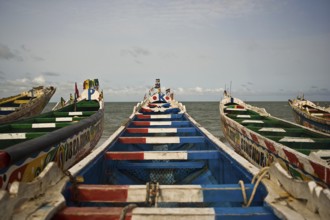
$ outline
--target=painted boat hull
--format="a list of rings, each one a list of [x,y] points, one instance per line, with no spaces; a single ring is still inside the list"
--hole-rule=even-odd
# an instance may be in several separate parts
[[[245,110],[251,110],[251,112],[256,112],[257,117],[272,120],[286,127],[292,127],[292,129],[305,129],[305,132],[315,134],[316,136],[323,137],[326,144],[323,144],[322,150],[328,154],[330,147],[329,143],[330,136],[318,132],[295,124],[272,116],[263,109],[248,105],[239,99],[228,96],[224,96],[219,106],[220,110],[221,126],[223,133],[230,144],[235,150],[237,152],[247,159],[257,167],[263,167],[271,165],[274,161],[278,161],[290,174],[296,178],[306,181],[310,181],[312,180],[327,188],[330,186],[330,167],[326,162],[302,153],[287,146],[284,140],[281,143],[268,137],[284,131],[278,130],[281,128],[261,128],[263,127],[267,127],[267,123],[266,123],[260,127],[258,132],[257,132],[237,121],[241,120],[251,121],[248,126],[257,127],[260,120],[256,120],[248,118],[234,119],[227,115],[231,115],[225,109],[232,104],[236,104],[244,110],[232,110],[237,112]],[[268,131],[273,134],[264,134]],[[239,117],[238,113],[235,117]],[[263,133],[260,129],[264,129]]]
[[[104,104],[103,100],[84,100],[65,107],[57,111],[53,111],[41,114],[41,115],[7,124],[0,126],[1,131],[0,136],[2,148],[0,151],[0,188],[7,190],[14,181],[29,182],[39,175],[49,162],[56,162],[62,170],[66,170],[89,154],[99,141],[103,132],[104,124]],[[6,133],[6,129],[17,128],[21,132],[14,132]],[[16,144],[14,142],[21,142]]]
[[[324,132],[330,134],[330,112],[328,111],[323,112],[325,113],[320,113],[321,115],[325,117],[320,117],[316,115],[319,113],[310,113],[300,107],[301,106],[303,106],[303,104],[299,104],[299,102],[306,103],[304,102],[310,103],[309,101],[305,100],[302,101],[298,100],[289,100],[289,104],[292,109],[293,115],[296,122],[297,123],[310,128]],[[311,103],[312,107],[322,108],[317,106],[313,103]]]
[[[249,208],[241,208],[242,202],[241,190],[238,181],[250,182],[252,177],[253,169],[245,169],[244,165],[246,161],[242,158],[237,161],[233,160],[225,151],[218,146],[218,140],[206,131],[200,129],[197,124],[184,110],[177,114],[145,114],[135,111],[130,117],[126,125],[121,127],[102,145],[87,158],[83,160],[69,170],[73,178],[80,177],[85,181],[77,185],[77,191],[73,192],[71,183],[67,183],[63,193],[66,199],[66,207],[57,213],[53,219],[88,219],[97,216],[101,219],[118,219],[124,208],[130,204],[137,204],[138,208],[128,211],[126,219],[168,219],[189,218],[198,216],[202,219],[222,219],[229,215],[236,218],[242,218],[246,217],[256,219],[276,219],[274,213],[262,204],[267,192],[263,185],[259,186],[253,205]],[[146,191],[153,189],[157,186],[163,196],[156,198],[152,194],[146,197]],[[74,200],[71,199],[73,194],[77,195]],[[140,109],[138,104],[135,109]],[[181,104],[181,110],[185,109]]]
[[[47,87],[45,88],[35,89],[34,93],[40,94],[36,98],[26,103],[22,104],[17,107],[16,106],[14,111],[10,110],[11,111],[0,111],[1,116],[0,117],[0,124],[12,122],[19,119],[30,117],[40,114],[48,103],[51,98],[55,92],[57,90],[53,87]],[[7,107],[1,107],[2,105],[3,106],[10,101],[11,103],[15,101],[15,100],[19,100],[19,97],[23,95],[17,95],[19,96],[2,99],[0,101],[1,104],[0,107],[1,109],[5,109]]]

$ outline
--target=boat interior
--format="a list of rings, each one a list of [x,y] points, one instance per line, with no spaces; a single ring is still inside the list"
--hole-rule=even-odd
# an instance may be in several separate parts
[[[166,210],[172,213],[176,210],[180,210],[180,215],[186,216],[196,214],[196,209],[200,210],[198,216],[206,208],[211,208],[215,210],[216,219],[231,216],[231,219],[277,219],[264,202],[267,192],[264,186],[251,183],[252,175],[240,164],[234,160],[196,127],[188,118],[186,114],[179,113],[175,114],[136,114],[132,120],[128,122],[127,127],[109,145],[80,172],[76,178],[82,179],[79,183],[69,182],[63,193],[66,199],[66,207],[57,214],[54,219],[87,219],[97,215],[102,219],[108,219],[110,215],[116,220],[125,208],[131,205],[140,208],[158,208],[157,215],[165,214]],[[250,205],[246,206],[239,181],[244,182],[247,197],[251,198],[253,187],[257,187]]]

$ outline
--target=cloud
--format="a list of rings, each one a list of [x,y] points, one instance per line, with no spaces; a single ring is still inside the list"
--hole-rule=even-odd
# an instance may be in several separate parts
[[[23,59],[19,54],[18,56],[17,52],[13,52],[8,46],[1,44],[0,45],[0,59],[8,60],[23,61]]]
[[[42,85],[46,83],[44,82],[46,82],[44,77],[43,76],[39,76],[35,78],[31,81],[34,83],[35,83]]]
[[[61,76],[61,74],[53,72],[43,72],[42,74],[46,76]]]
[[[121,55],[127,56],[125,55],[131,56],[135,58],[137,58],[150,55],[152,53],[148,50],[140,47],[133,47],[129,49],[122,49],[121,51]]]

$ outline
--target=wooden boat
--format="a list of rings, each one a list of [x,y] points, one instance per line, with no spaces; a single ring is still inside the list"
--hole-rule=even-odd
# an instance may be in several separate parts
[[[23,92],[17,95],[5,98],[0,99],[0,123],[6,123],[14,121],[23,118],[29,117],[40,114],[43,110],[45,106],[46,106],[56,90],[53,86],[48,87],[38,86],[40,87],[35,87],[28,91]]]
[[[56,111],[47,112],[36,116],[10,123],[0,125],[0,188],[7,189],[15,181],[29,182],[39,175],[49,162],[56,161],[61,169],[65,170],[86,156],[96,145],[100,138],[103,131],[104,105],[103,99],[101,93],[94,87],[83,90],[80,96],[74,104],[68,105]]]
[[[165,102],[171,104],[166,109],[179,109],[179,112],[164,113],[157,110],[145,112],[144,107],[150,104],[160,104],[152,102],[154,96],[166,97],[161,91],[157,90],[134,107],[133,112],[126,123],[118,128],[107,140],[84,159],[68,170],[65,175],[57,170],[56,166],[48,166],[39,178],[30,185],[15,184],[11,187],[19,190],[11,194],[11,199],[3,195],[2,200],[7,202],[2,205],[0,196],[0,212],[2,207],[6,207],[8,215],[23,219],[25,215],[41,219],[133,219],[137,220],[164,219],[274,219],[282,218],[290,219],[302,219],[302,214],[314,219],[315,214],[300,208],[300,213],[290,208],[286,201],[296,208],[298,203],[292,204],[295,199],[288,195],[284,190],[267,178],[263,178],[266,174],[266,168],[260,171],[247,161],[221,142],[195,121],[186,111],[185,106],[171,98]],[[22,196],[27,199],[33,197],[24,204],[23,208],[17,208],[11,212]],[[328,215],[328,207],[317,210]],[[30,190],[34,192],[29,195],[23,193]],[[47,189],[40,187],[47,185]]]
[[[319,106],[312,102],[303,98],[298,97],[298,98],[291,100],[288,101],[292,109],[294,117],[296,122],[304,126],[318,130],[326,133],[330,133],[330,107],[327,108]]]
[[[236,152],[247,158],[250,162],[259,167],[269,166],[274,161],[279,161],[284,168],[289,171],[292,176],[307,181],[313,180],[325,187],[330,187],[330,135],[325,134],[279,118],[272,116],[264,109],[249,105],[237,98],[232,97],[226,93],[220,103],[220,113],[222,130],[226,138]]]

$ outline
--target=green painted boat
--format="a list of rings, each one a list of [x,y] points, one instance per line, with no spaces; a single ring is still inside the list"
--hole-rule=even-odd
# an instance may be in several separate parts
[[[231,96],[226,93],[220,103],[220,107],[221,124],[222,130],[227,140],[236,151],[258,167],[268,166],[277,160],[293,177],[307,182],[314,181],[326,188],[330,187],[330,135],[270,115],[265,109],[250,105],[237,98]]]
[[[39,175],[49,162],[55,161],[62,170],[66,170],[86,156],[97,144],[103,132],[104,108],[103,94],[99,90],[98,80],[88,80],[90,86],[84,88],[80,96],[77,95],[74,103],[62,107],[55,111],[48,112],[32,117],[0,125],[0,188],[7,189],[15,181],[29,182]]]

